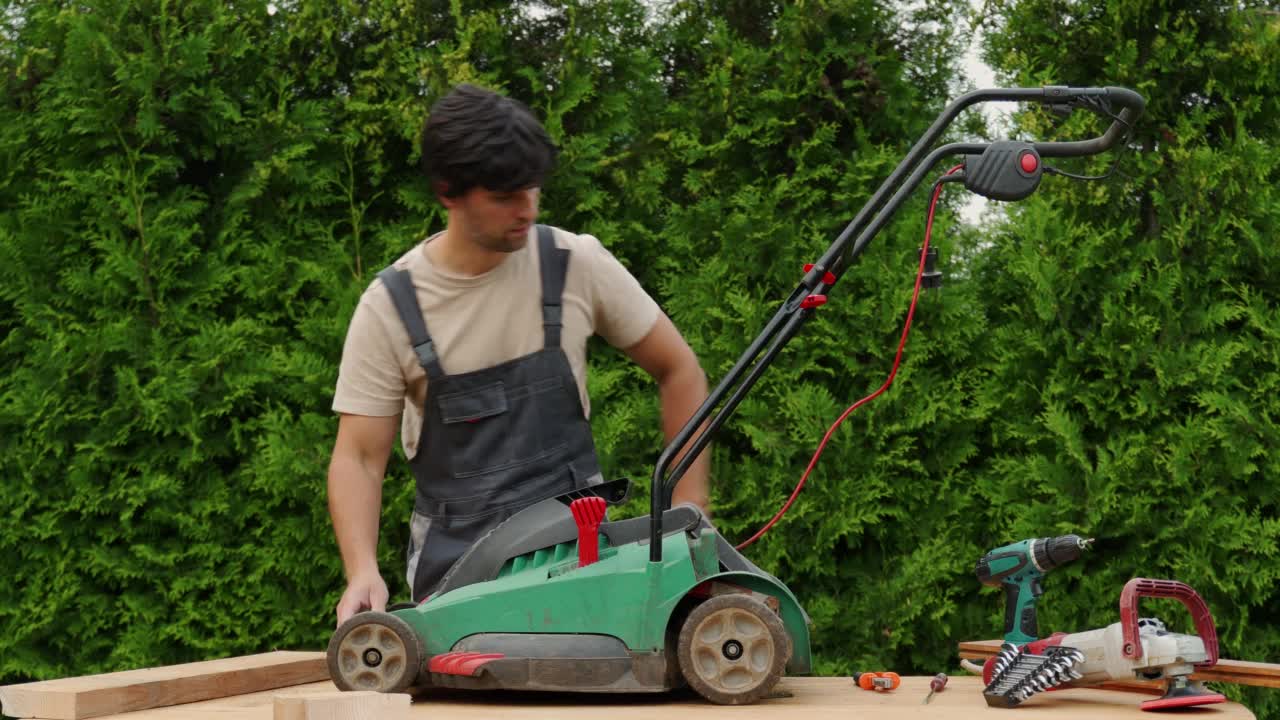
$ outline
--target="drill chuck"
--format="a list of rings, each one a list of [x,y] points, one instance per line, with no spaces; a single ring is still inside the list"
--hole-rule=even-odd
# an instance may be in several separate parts
[[[1078,559],[1082,553],[1094,540],[1086,539],[1074,534],[1050,538],[1045,538],[1035,541],[1032,545],[1032,557],[1034,563],[1041,573],[1045,573],[1067,563]]]

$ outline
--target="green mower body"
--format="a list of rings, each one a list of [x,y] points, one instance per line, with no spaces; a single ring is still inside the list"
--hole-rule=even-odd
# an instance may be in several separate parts
[[[581,491],[535,504],[497,527],[457,561],[436,592],[418,605],[356,615],[335,633],[329,647],[330,674],[341,689],[391,691],[437,687],[602,692],[660,692],[688,685],[715,702],[734,704],[753,702],[766,695],[783,674],[808,674],[811,665],[808,618],[788,587],[738,554],[694,506],[683,505],[664,512],[661,561],[651,561],[647,518],[601,523],[594,533],[598,559],[584,566],[580,560],[580,530],[569,510],[569,503],[585,494]]]

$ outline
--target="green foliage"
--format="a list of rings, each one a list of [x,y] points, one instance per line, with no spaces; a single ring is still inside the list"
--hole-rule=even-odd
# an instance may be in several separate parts
[[[0,590],[0,678],[54,677],[284,647],[323,647],[343,580],[325,508],[325,471],[336,423],[329,406],[346,321],[374,273],[442,219],[417,170],[417,131],[433,98],[461,79],[503,87],[557,120],[565,155],[576,182],[587,182],[626,141],[627,91],[611,84],[652,74],[645,56],[625,60],[628,35],[609,29],[644,17],[634,4],[574,6],[512,24],[504,2],[478,7],[433,3],[283,3],[274,13],[266,2],[103,2],[94,6],[10,2],[5,8],[0,194],[0,315],[4,376],[0,381],[0,502],[12,520],[0,536],[0,553],[15,559],[11,581]],[[411,487],[406,467],[397,466],[388,482],[382,562],[394,587],[399,577]],[[534,72],[513,60],[532,47],[544,57],[578,58],[582,66]]]
[[[3,504],[12,519],[0,540],[0,552],[17,560],[15,578],[2,589],[0,618],[6,638],[0,675],[44,677],[165,662],[314,640],[314,612],[297,598],[316,593],[315,576],[337,574],[338,565],[310,528],[323,526],[320,438],[332,430],[324,399],[343,327],[330,308],[352,302],[350,288],[330,281],[348,263],[341,243],[331,242],[346,199],[332,190],[342,172],[323,104],[295,96],[264,4],[103,3],[92,11],[43,3],[18,6],[17,53],[7,61],[0,154],[5,155],[2,285],[5,378],[2,382]]]
[[[649,288],[695,349],[713,384],[725,374],[800,279],[962,85],[956,69],[969,3],[955,0],[908,12],[889,0],[505,2],[493,0],[31,2],[11,0],[0,13],[0,500],[10,521],[0,535],[13,580],[0,588],[0,683],[284,648],[323,648],[343,579],[325,505],[325,474],[337,421],[328,409],[347,320],[374,273],[444,221],[418,170],[417,132],[432,101],[460,80],[493,86],[531,105],[563,150],[546,191],[542,220],[599,237]],[[789,514],[747,553],[794,588],[812,617],[819,674],[877,667],[927,674],[955,667],[955,641],[997,636],[1003,602],[973,579],[973,561],[988,548],[1025,538],[1075,531],[1100,537],[1098,550],[1048,580],[1041,628],[1072,631],[1113,623],[1120,586],[1131,575],[1183,579],[1210,601],[1228,658],[1267,659],[1277,650],[1275,445],[1279,320],[1276,285],[1266,279],[1277,222],[1277,26],[1273,12],[1190,2],[1008,0],[988,3],[988,56],[1012,84],[1130,85],[1151,102],[1114,182],[1085,184],[1054,178],[984,236],[953,222],[959,186],[944,189],[933,239],[948,278],[942,291],[923,294],[895,384],[836,430]],[[841,278],[826,304],[783,351],[712,445],[715,523],[734,542],[748,539],[786,500],[840,411],[882,386],[894,362],[924,232],[927,187],[920,189]],[[645,512],[649,480],[662,443],[653,381],[615,350],[592,345],[592,422],[606,475],[637,480],[631,515]],[[412,479],[397,453],[385,489],[380,565],[398,599]],[[1018,133],[1030,137],[1082,137],[1100,123],[1019,114]],[[1102,173],[1110,156],[1066,169]],[[1276,712],[1263,696],[1248,696],[1258,716]]]
[[[1099,536],[1102,556],[1054,590],[1047,620],[1057,626],[1097,626],[1115,620],[1114,591],[1131,575],[1182,580],[1198,590],[1213,610],[1225,658],[1274,659],[1280,651],[1279,500],[1271,480],[1280,470],[1271,452],[1280,441],[1276,423],[1278,287],[1268,274],[1280,212],[1280,153],[1275,144],[1280,128],[1280,24],[1257,4],[1181,2],[1130,3],[1093,0],[1067,10],[1058,2],[1019,1],[1001,4],[988,55],[1015,83],[1114,84],[1138,88],[1150,101],[1122,168],[1124,183],[1053,185],[1053,190],[1017,207],[974,270],[985,289],[992,370],[977,397],[992,411],[985,453],[990,467],[978,485],[985,522],[1019,534],[1075,529]],[[1275,695],[1226,687],[1262,718],[1280,712]],[[1020,125],[1032,133],[1071,136],[1087,131],[1079,121],[1052,129],[1044,116],[1027,115]],[[1178,630],[1192,631],[1180,607],[1151,605]],[[1102,159],[1083,169],[1104,171]]]

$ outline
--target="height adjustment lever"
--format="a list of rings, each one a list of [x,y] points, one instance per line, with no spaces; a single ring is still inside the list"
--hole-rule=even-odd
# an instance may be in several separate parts
[[[979,155],[966,155],[964,166],[965,185],[967,189],[987,198],[1004,201],[1020,200],[1030,195],[1037,189],[1043,173],[1043,165],[1040,157],[1032,144],[1018,141],[1002,141],[992,143]]]
[[[604,518],[606,510],[606,502],[604,498],[596,496],[589,496],[576,499],[570,504],[570,510],[577,526],[579,539],[578,548],[579,567],[584,567],[596,563],[599,558],[599,527]]]

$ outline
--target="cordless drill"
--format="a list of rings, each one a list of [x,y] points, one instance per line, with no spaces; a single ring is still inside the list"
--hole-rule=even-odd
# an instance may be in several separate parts
[[[1022,644],[1038,639],[1035,600],[1044,592],[1039,580],[1053,569],[1079,558],[1081,553],[1094,541],[1072,534],[1056,537],[1025,540],[991,550],[977,562],[976,573],[980,582],[988,586],[1002,586],[1005,593],[1005,616],[1004,641],[1016,644]]]

